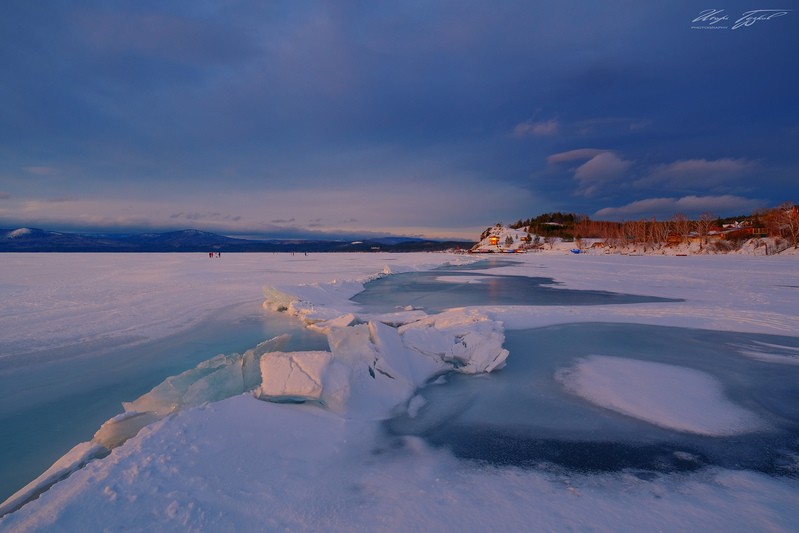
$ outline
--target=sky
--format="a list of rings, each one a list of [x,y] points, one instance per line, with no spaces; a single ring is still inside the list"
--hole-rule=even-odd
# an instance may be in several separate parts
[[[799,199],[799,1],[640,2],[631,0],[489,1],[456,0],[383,2],[345,1],[51,1],[7,0],[0,10],[0,226],[87,232],[153,231],[192,228],[245,237],[332,237],[370,235],[476,238],[484,227],[558,210],[606,220],[667,219],[675,214],[733,216]]]

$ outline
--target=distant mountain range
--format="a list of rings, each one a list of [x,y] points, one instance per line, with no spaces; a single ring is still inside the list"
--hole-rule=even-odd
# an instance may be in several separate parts
[[[348,252],[383,251],[393,252],[436,251],[454,248],[468,249],[475,243],[464,241],[440,241],[398,237],[374,238],[354,241],[286,239],[258,240],[234,238],[192,229],[159,233],[115,234],[82,234],[50,231],[32,228],[0,229],[0,252],[236,252]]]

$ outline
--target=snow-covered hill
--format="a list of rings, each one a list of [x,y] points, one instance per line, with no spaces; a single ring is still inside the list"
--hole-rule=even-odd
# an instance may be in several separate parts
[[[535,235],[528,234],[526,231],[514,229],[498,224],[487,230],[480,242],[471,249],[472,252],[479,253],[512,253],[525,250],[535,243],[543,242],[543,238]]]

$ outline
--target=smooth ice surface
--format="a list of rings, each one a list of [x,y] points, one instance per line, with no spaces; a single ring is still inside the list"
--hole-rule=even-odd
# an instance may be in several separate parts
[[[766,429],[766,424],[753,413],[726,399],[720,382],[709,375],[695,370],[667,364],[598,355],[592,355],[559,372],[555,377],[567,391],[602,407],[669,429],[712,436],[726,436]]]
[[[522,277],[553,279],[553,290],[572,290],[574,299],[541,305],[519,298],[481,300],[474,291],[462,298],[363,303],[347,301],[363,284],[387,271],[367,254],[355,258],[326,256],[327,274],[261,282],[287,297],[286,311],[318,325],[340,343],[339,358],[381,355],[370,366],[356,365],[364,393],[357,406],[391,397],[390,390],[371,395],[369,369],[413,373],[393,357],[403,330],[416,321],[436,329],[436,320],[466,321],[478,316],[505,326],[484,332],[504,331],[505,366],[489,374],[440,376],[407,399],[408,416],[386,422],[337,412],[316,404],[277,404],[242,395],[178,412],[145,428],[105,458],[93,461],[21,509],[0,519],[0,529],[11,531],[111,529],[156,530],[522,530],[669,531],[748,530],[795,531],[799,526],[796,438],[799,398],[795,365],[755,359],[743,351],[788,357],[798,345],[796,258],[702,257],[617,257],[529,254],[489,269],[486,264],[438,271],[435,276],[496,276],[513,278],[510,287],[526,287]],[[725,399],[767,421],[769,430],[718,437],[675,431],[600,407],[566,391],[555,377],[559,369],[572,368],[593,354],[662,364],[712,376],[723,387]],[[420,254],[402,260],[409,271],[444,260],[443,256]],[[490,284],[435,281],[434,292],[445,285],[455,291]],[[432,353],[443,353],[433,338],[416,346]],[[457,333],[472,347],[467,334],[481,328],[479,321]],[[444,311],[444,317],[418,315],[419,311]],[[632,299],[606,298],[610,293],[636,296]],[[592,291],[593,302],[583,300],[582,289]],[[390,318],[389,325],[376,326],[380,317]],[[447,311],[455,302],[468,308]],[[448,433],[448,438],[436,438],[436,430]],[[526,463],[519,455],[535,452]],[[615,464],[592,464],[595,458]]]
[[[580,323],[506,332],[506,348],[511,352],[505,368],[476,380],[452,375],[443,383],[433,383],[418,392],[424,404],[407,416],[398,416],[386,424],[393,434],[418,436],[461,457],[501,465],[536,468],[549,464],[579,471],[620,471],[631,468],[661,472],[695,470],[708,465],[749,469],[780,475],[797,475],[799,468],[799,369],[753,360],[740,352],[742,345],[763,344],[799,347],[799,338],[759,334],[618,323]],[[562,382],[575,377],[574,369],[592,370],[591,379],[580,383],[582,393],[595,395],[591,402],[566,390]],[[604,407],[612,401],[622,401],[629,414]],[[596,352],[615,355],[596,364]],[[679,377],[673,387],[666,382]]]
[[[416,438],[385,438],[373,426],[350,422],[312,405],[280,405],[240,396],[182,413],[146,429],[107,458],[90,464],[25,508],[1,520],[2,531],[82,531],[102,528],[135,531],[526,531],[532,529],[554,531],[794,531],[797,525],[796,482],[750,472],[722,470],[645,479],[630,473],[591,476],[509,468],[495,468],[457,461],[443,451],[429,448]]]
[[[621,304],[673,301],[665,298],[625,293],[583,289],[578,291],[559,286],[552,277],[502,275],[491,273],[478,276],[468,272],[456,272],[450,269],[443,275],[440,271],[404,273],[376,279],[366,284],[364,291],[354,296],[353,300],[359,303],[369,312],[387,312],[394,308],[410,306],[432,313],[455,307],[492,305],[513,306],[525,305],[542,306]],[[496,262],[489,260],[483,262],[488,268]]]

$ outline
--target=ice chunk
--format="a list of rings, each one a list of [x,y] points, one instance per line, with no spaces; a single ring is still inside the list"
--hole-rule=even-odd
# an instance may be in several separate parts
[[[407,308],[401,311],[390,313],[386,313],[374,315],[370,315],[370,319],[392,326],[396,327],[420,320],[426,317],[428,314],[421,310],[414,310],[411,305]]]
[[[363,289],[363,282],[354,280],[334,280],[328,283],[311,283],[291,287],[291,294],[275,287],[263,287],[265,299],[262,305],[267,309],[286,312],[310,324],[338,319],[342,315],[355,309],[355,304],[349,299]]]
[[[262,305],[266,309],[274,311],[283,312],[288,311],[290,307],[297,299],[297,297],[270,286],[265,286],[263,289],[265,299]]]
[[[239,353],[230,355],[220,355],[201,363],[196,367],[173,377],[168,378],[148,393],[131,402],[122,403],[126,411],[151,412],[164,416],[180,409],[197,405],[202,403],[221,399],[244,392],[243,367],[243,358]]]
[[[333,368],[336,374],[331,374],[330,381],[335,387],[326,403],[331,406],[336,405],[341,410],[346,410],[348,416],[363,419],[380,419],[390,417],[394,408],[402,404],[414,393],[415,385],[408,374],[406,361],[407,355],[400,341],[396,330],[382,324],[371,323],[333,330],[328,334],[328,342],[337,364]]]
[[[414,389],[422,385],[432,376],[448,369],[448,365],[441,361],[436,361],[429,358],[407,348],[402,337],[397,329],[378,322],[370,322],[369,326],[371,339],[379,355],[376,361],[376,366],[387,371],[393,376],[410,383]]]
[[[335,328],[347,327],[357,321],[357,317],[352,313],[347,313],[328,320],[327,320],[307,325],[309,329],[325,334],[326,334]]]
[[[607,356],[594,355],[583,359],[572,367],[559,371],[556,376],[566,390],[599,406],[663,427],[679,431],[714,436],[726,436],[766,429],[766,424],[753,413],[731,402],[725,397],[720,383],[711,376],[697,370],[660,363]]]
[[[503,367],[509,354],[502,346],[504,339],[504,329],[501,322],[495,321],[476,311],[452,310],[405,325],[399,328],[404,345],[419,354],[448,363],[455,369],[463,373],[478,373],[489,372]]]
[[[226,398],[255,388],[260,382],[259,360],[265,354],[283,347],[291,337],[285,334],[266,340],[244,354],[220,355],[201,363],[195,368],[169,378],[135,401],[123,404],[125,412],[106,421],[95,434],[91,441],[79,444],[50,467],[47,471],[6,501],[0,509],[0,515],[10,512],[49,489],[54,484],[67,477],[93,459],[103,456],[133,437],[144,427],[180,409]]]
[[[331,409],[359,419],[382,419],[392,416],[408,402],[418,388],[436,375],[452,371],[467,373],[489,372],[503,365],[509,353],[502,348],[504,337],[502,325],[479,313],[460,310],[415,321],[398,329],[377,321],[341,327],[331,323],[326,326],[330,355],[306,353],[286,354],[272,354],[262,359],[261,368],[264,381],[258,394],[262,398],[296,398],[317,400]],[[339,324],[348,324],[351,318],[345,315]]]
[[[100,445],[109,450],[115,448],[134,436],[144,427],[162,418],[155,413],[150,412],[142,413],[130,411],[116,416],[106,421],[95,434],[92,439],[93,443]]]
[[[324,374],[332,358],[331,352],[316,351],[287,353],[281,352],[271,353],[261,359],[260,363],[262,383],[256,394],[260,399],[281,400],[322,400]]]

